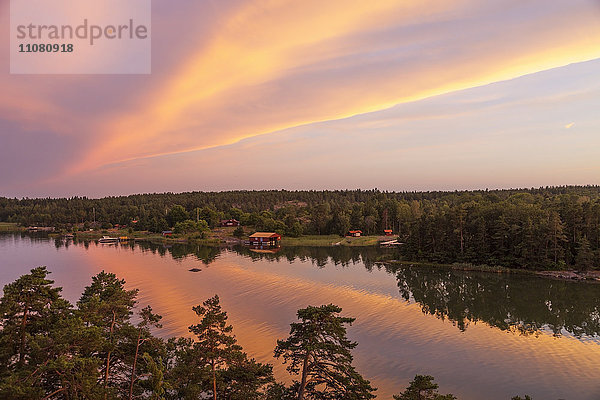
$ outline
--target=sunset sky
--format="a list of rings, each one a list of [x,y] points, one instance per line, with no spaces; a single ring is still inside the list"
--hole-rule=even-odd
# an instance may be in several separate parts
[[[384,190],[440,190],[522,187],[573,184],[600,184],[600,0],[379,0],[371,2],[348,0],[205,0],[184,2],[153,1],[152,14],[152,75],[9,75],[8,28],[0,38],[2,73],[0,77],[0,196],[100,196],[146,192],[248,189],[307,189],[378,188]],[[0,26],[9,25],[9,0],[0,0]]]

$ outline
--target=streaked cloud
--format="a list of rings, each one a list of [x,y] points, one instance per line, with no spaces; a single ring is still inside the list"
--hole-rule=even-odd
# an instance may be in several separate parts
[[[315,123],[246,139],[234,144],[203,150],[133,160],[113,164],[72,176],[68,181],[51,181],[36,186],[36,193],[58,193],[100,195],[136,192],[153,192],[159,184],[161,191],[252,189],[282,188],[289,189],[310,189],[378,188],[384,190],[441,190],[519,187],[568,184],[600,184],[600,138],[597,134],[600,122],[595,112],[600,98],[600,60],[567,66],[507,81],[399,105],[385,110],[334,121]],[[564,132],[564,120],[577,120],[578,129]],[[268,176],[255,172],[269,170]]]
[[[396,104],[492,82],[600,56],[600,36],[600,22],[597,15],[590,15],[585,2],[571,3],[563,9],[532,2],[491,2],[486,8],[470,2],[410,2],[384,1],[367,5],[363,2],[332,1],[327,3],[311,2],[271,1],[250,3],[224,21],[223,28],[207,46],[182,63],[181,67],[141,109],[110,121],[104,131],[112,133],[83,162],[82,167],[93,167],[114,161],[194,150],[236,142],[242,138],[322,120],[336,119],[386,108]],[[488,20],[492,11],[495,22],[491,28]],[[516,18],[520,12],[531,18]]]
[[[5,122],[4,135],[10,135],[13,145],[30,132],[43,132],[71,143],[68,159],[58,152],[46,155],[43,148],[31,150],[34,157],[44,155],[44,168],[23,187],[67,187],[80,176],[105,175],[116,168],[167,163],[171,158],[185,164],[171,167],[190,179],[197,171],[185,170],[186,165],[202,166],[202,161],[190,159],[214,153],[224,156],[250,144],[244,140],[274,132],[284,139],[291,129],[300,129],[292,144],[279,143],[287,161],[311,158],[313,150],[295,144],[311,141],[325,121],[340,121],[334,129],[343,129],[346,135],[366,141],[376,132],[384,139],[375,142],[387,149],[386,140],[402,148],[393,131],[401,117],[388,118],[384,111],[403,104],[415,124],[419,120],[425,138],[442,121],[466,114],[478,115],[474,108],[506,107],[506,93],[483,90],[478,98],[467,97],[445,105],[423,100],[600,57],[600,10],[594,0],[576,0],[568,2],[526,1],[399,1],[385,0],[372,3],[343,0],[298,2],[289,0],[233,0],[172,5],[155,4],[153,75],[149,77],[36,77],[0,76],[4,92],[0,99],[0,119]],[[533,107],[537,97],[548,105],[547,89],[540,85],[524,96],[525,107]],[[552,85],[552,97],[569,98],[571,88],[555,86],[578,78],[567,73]],[[361,121],[360,126],[345,126],[345,118],[383,112],[385,118]],[[355,149],[348,143],[333,141],[336,150],[352,155]],[[534,122],[522,115],[518,129],[537,129]],[[368,162],[378,162],[376,147],[361,155]],[[447,133],[447,143],[460,143],[460,133]],[[252,149],[258,157],[279,157],[260,148]],[[315,174],[308,167],[302,182],[309,185]],[[497,113],[489,123],[503,124],[506,115]],[[341,181],[368,186],[348,175]],[[163,182],[154,184],[154,190],[167,190]],[[0,190],[13,193],[6,183]],[[6,22],[6,13],[0,13],[0,22]],[[223,178],[236,178],[236,170]],[[11,182],[20,180],[18,169]],[[333,133],[321,133],[329,140]],[[5,39],[0,39],[0,45],[7,46]],[[581,102],[589,105],[593,98]],[[565,120],[555,122],[564,127]]]

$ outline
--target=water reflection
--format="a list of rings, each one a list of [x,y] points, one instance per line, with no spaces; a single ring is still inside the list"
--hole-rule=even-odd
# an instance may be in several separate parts
[[[181,261],[191,257],[208,266],[217,260],[222,253],[230,251],[253,261],[264,260],[275,262],[310,262],[320,269],[333,265],[344,267],[361,264],[369,271],[383,268],[392,276],[396,277],[400,295],[405,301],[418,303],[423,313],[452,322],[460,331],[465,331],[471,323],[481,321],[500,330],[526,335],[537,334],[543,331],[549,331],[556,336],[568,334],[578,338],[600,336],[600,285],[554,280],[528,276],[470,272],[436,268],[397,266],[382,266],[381,261],[393,253],[389,250],[370,247],[364,248],[339,246],[335,247],[285,247],[272,251],[257,251],[244,246],[224,248],[181,243],[164,244],[141,241],[131,241],[108,246],[119,246],[133,251],[137,249]],[[57,249],[75,244],[88,248],[90,244],[100,245],[93,241],[73,239],[55,238],[54,243]],[[43,234],[27,235],[33,242],[48,240]]]
[[[361,263],[370,271],[378,262],[383,260],[387,254],[392,255],[390,249],[380,249],[373,247],[348,247],[344,246],[328,247],[288,247],[278,248],[277,251],[252,249],[246,246],[235,246],[226,248],[215,246],[206,246],[184,243],[176,243],[164,244],[145,241],[128,241],[120,243],[106,244],[102,246],[118,246],[133,250],[137,248],[143,251],[147,251],[164,256],[168,255],[176,260],[182,260],[188,257],[193,257],[207,265],[215,261],[223,251],[233,251],[240,255],[255,260],[267,260],[275,262],[286,261],[291,263],[295,261],[309,261],[319,268],[324,268],[329,264],[337,265],[345,267]],[[90,243],[96,243],[95,241],[78,239],[67,239],[60,237],[54,239],[56,248],[67,247],[72,243],[89,247]],[[33,241],[46,240],[42,235],[31,237]]]
[[[245,246],[238,246],[231,248],[237,253],[255,260],[260,260],[264,259],[277,262],[284,261],[291,263],[298,261],[304,262],[309,261],[319,268],[324,268],[332,264],[338,266],[346,267],[350,265],[363,264],[367,270],[371,270],[375,266],[377,262],[382,260],[386,254],[391,254],[389,250],[372,247],[348,247],[344,246],[326,247],[282,247],[276,252],[258,252]]]
[[[508,276],[499,274],[466,272],[451,270],[415,267],[404,267],[397,270],[398,286],[403,299],[417,301],[424,313],[452,321],[461,330],[466,330],[470,322],[481,321],[502,330],[518,332],[522,334],[533,334],[548,329],[555,335],[569,333],[576,337],[600,335],[600,285],[580,283],[523,276]]]
[[[125,279],[130,287],[140,289],[140,306],[151,305],[163,318],[164,326],[160,334],[169,337],[189,334],[187,329],[197,318],[191,307],[218,293],[234,327],[234,332],[246,350],[261,362],[272,362],[278,380],[290,379],[283,366],[272,358],[276,340],[287,336],[297,308],[333,302],[340,305],[346,315],[358,318],[348,333],[360,344],[355,350],[356,365],[379,389],[377,398],[390,399],[416,374],[433,374],[443,389],[465,400],[481,399],[504,400],[518,393],[528,393],[537,399],[600,399],[599,340],[597,336],[598,285],[553,281],[523,276],[498,275],[384,266],[376,261],[387,255],[374,248],[283,248],[276,253],[256,253],[245,247],[224,248],[179,244],[166,245],[141,242],[103,245],[93,241],[32,237],[23,238],[0,235],[0,284],[9,283],[36,265],[47,265],[66,298],[74,302],[94,274],[106,269]],[[535,337],[508,333],[527,324],[538,329],[572,330],[583,334],[558,337],[543,332]]]

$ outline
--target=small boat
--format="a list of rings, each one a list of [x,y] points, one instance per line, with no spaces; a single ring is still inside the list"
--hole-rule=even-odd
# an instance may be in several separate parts
[[[188,270],[191,272],[201,272],[201,269],[197,268],[192,268]]]
[[[74,235],[72,234],[65,234],[64,237],[66,239],[73,239],[74,237]]]
[[[118,240],[120,239],[107,236],[103,236],[100,240],[99,238],[99,243],[114,243],[118,242]]]

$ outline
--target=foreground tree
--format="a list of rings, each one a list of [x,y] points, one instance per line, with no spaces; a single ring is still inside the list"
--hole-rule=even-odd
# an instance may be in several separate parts
[[[114,396],[116,391],[127,392],[126,386],[127,351],[123,351],[126,343],[131,341],[129,339],[132,327],[130,320],[138,290],[125,290],[125,281],[117,278],[115,274],[102,272],[92,278],[92,284],[85,289],[78,303],[79,313],[82,319],[87,325],[98,328],[102,333],[103,343],[98,354],[103,359],[102,380],[105,393],[104,399],[108,398],[109,392]]]
[[[150,395],[149,400],[164,400],[168,389],[172,386],[165,380],[165,366],[161,357],[156,360],[147,353],[143,353],[143,357],[148,371],[148,378],[143,382],[144,386]]]
[[[173,388],[173,396],[168,397],[174,399],[198,399],[206,392],[205,387],[208,387],[209,375],[206,370],[200,367],[201,362],[193,350],[193,340],[189,338],[172,338],[167,341],[166,371],[165,378]]]
[[[215,296],[205,301],[202,306],[193,307],[194,312],[201,318],[200,323],[189,327],[189,330],[197,336],[198,340],[194,345],[194,349],[200,354],[204,362],[210,366],[211,372],[213,399],[217,400],[217,370],[225,367],[235,356],[241,349],[235,338],[231,333],[233,329],[232,325],[227,325],[227,314],[221,308],[218,295]]]
[[[356,319],[338,316],[342,309],[336,305],[331,304],[318,307],[310,306],[297,312],[300,322],[292,323],[289,337],[284,340],[278,340],[274,354],[276,358],[282,357],[289,373],[300,376],[300,381],[295,381],[292,387],[298,400],[309,399],[373,399],[375,390],[355,369],[352,365],[353,358],[351,352],[358,344],[347,339],[346,324],[352,324]]]
[[[61,288],[52,287],[53,281],[46,278],[49,272],[43,267],[39,267],[4,287],[4,294],[0,302],[1,325],[0,336],[0,398],[13,399],[76,398],[98,399],[103,390],[96,385],[97,371],[100,362],[93,354],[94,349],[100,343],[96,329],[85,327],[80,319],[76,317],[71,305],[60,296]]]
[[[6,351],[2,355],[2,365],[14,365],[23,366],[31,356],[31,341],[36,335],[48,331],[48,318],[57,310],[64,311],[70,308],[69,304],[61,298],[60,293],[62,289],[52,287],[54,281],[47,279],[48,272],[46,267],[39,267],[31,270],[30,274],[23,275],[14,282],[4,286],[4,294],[0,303],[0,311],[2,315],[2,349]]]
[[[438,391],[439,385],[434,383],[434,377],[427,375],[416,375],[414,379],[410,383],[407,389],[402,393],[398,395],[394,395],[394,400],[456,400],[455,396],[451,394],[441,395]]]
[[[219,393],[219,398],[231,400],[260,400],[265,398],[268,386],[274,382],[273,374],[271,365],[259,363],[252,359],[248,359],[245,353],[239,352],[233,361],[229,363],[228,368],[222,371],[220,375],[221,387],[218,391]]]
[[[269,386],[274,382],[271,365],[258,363],[253,359],[249,359],[237,342],[232,333],[233,327],[227,324],[227,313],[221,309],[219,296],[214,296],[193,309],[200,318],[200,323],[189,327],[190,331],[196,335],[197,341],[181,338],[169,340],[168,345],[167,365],[168,369],[167,376],[173,387],[173,398],[182,399],[192,399],[205,398],[209,393],[212,399],[245,400],[264,399]]]
[[[137,337],[135,343],[136,344],[134,358],[133,360],[131,373],[128,399],[133,400],[133,391],[136,378],[136,370],[140,348],[144,343],[154,338],[153,337],[150,331],[151,327],[159,328],[163,327],[160,323],[162,316],[153,313],[150,305],[141,310],[139,314],[141,319],[137,326]],[[156,363],[146,361],[156,369],[158,368]],[[151,358],[148,353],[144,353],[144,358]]]

